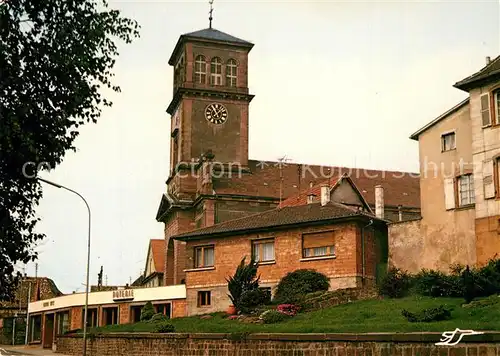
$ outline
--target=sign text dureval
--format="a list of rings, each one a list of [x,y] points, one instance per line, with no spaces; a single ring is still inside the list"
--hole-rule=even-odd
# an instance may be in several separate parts
[[[134,299],[134,296],[133,289],[125,289],[121,290],[114,290],[113,293],[113,299],[114,301],[125,300],[129,300]]]

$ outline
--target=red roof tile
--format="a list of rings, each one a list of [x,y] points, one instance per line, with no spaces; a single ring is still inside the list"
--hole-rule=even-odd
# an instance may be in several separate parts
[[[367,202],[371,205],[375,204],[374,187],[381,184],[384,188],[384,199],[386,205],[420,208],[420,196],[419,177],[418,173],[372,170],[357,168],[335,167],[289,163],[284,164],[280,173],[279,162],[261,162],[254,160],[249,160],[249,166],[252,173],[241,176],[234,175],[229,178],[213,178],[214,188],[217,194],[229,194],[234,195],[236,191],[240,195],[280,198],[280,184],[282,199],[300,195],[306,192],[302,199],[306,199],[309,184],[312,182],[314,186],[330,182],[331,187],[344,172],[348,174]]]
[[[349,207],[338,203],[330,202],[323,206],[319,203],[275,209],[241,218],[227,221],[208,227],[199,229],[173,236],[174,239],[185,240],[209,236],[212,237],[219,236],[224,234],[231,233],[231,235],[244,234],[254,230],[273,228],[280,228],[292,225],[312,223],[324,222],[345,218],[361,218],[378,219],[372,214]]]

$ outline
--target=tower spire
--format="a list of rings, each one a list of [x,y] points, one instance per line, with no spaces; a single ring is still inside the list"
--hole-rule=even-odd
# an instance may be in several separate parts
[[[209,16],[209,27],[211,30],[212,26],[212,22],[213,16],[212,18],[213,9],[212,5],[213,5],[214,0],[209,0],[210,7]]]

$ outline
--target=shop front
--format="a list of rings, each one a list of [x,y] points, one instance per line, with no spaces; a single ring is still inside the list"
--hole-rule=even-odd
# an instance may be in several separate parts
[[[151,288],[120,289],[111,291],[95,292],[89,293],[87,313],[87,328],[118,324],[134,323],[139,321],[142,307],[150,300],[157,313],[161,313],[170,318],[186,316],[186,292],[185,285],[170,286]],[[28,340],[30,344],[40,344],[45,348],[52,348],[58,336],[65,333],[83,329],[84,315],[85,293],[76,293],[36,302],[30,303],[28,309],[29,320],[28,333]]]

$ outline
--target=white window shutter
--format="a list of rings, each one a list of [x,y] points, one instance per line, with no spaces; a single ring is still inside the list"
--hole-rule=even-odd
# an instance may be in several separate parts
[[[452,178],[448,178],[444,180],[445,205],[446,210],[454,209],[455,207],[455,192],[454,179]]]
[[[493,177],[493,160],[489,159],[491,160],[487,160],[483,161],[483,179],[484,195],[485,199],[495,198],[495,183]]]

